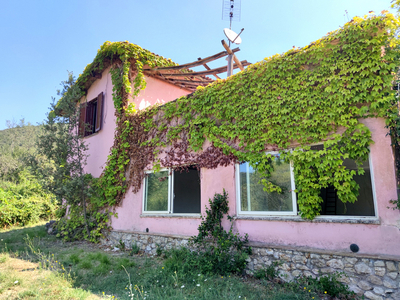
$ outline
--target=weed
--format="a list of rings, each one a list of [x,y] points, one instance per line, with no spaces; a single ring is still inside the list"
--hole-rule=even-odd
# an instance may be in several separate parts
[[[123,242],[120,238],[118,247],[121,251],[125,251],[126,247],[125,242]]]
[[[282,264],[282,262],[274,261],[266,268],[257,270],[254,275],[256,278],[260,279],[264,279],[272,280],[280,275],[280,273],[278,269],[278,266]]]
[[[106,265],[110,265],[111,263],[111,262],[108,256],[106,255],[101,255],[101,258],[99,259],[100,263]]]
[[[6,255],[2,255],[1,257],[0,255],[0,263],[5,263],[6,262],[8,257]]]
[[[136,263],[127,258],[122,258],[117,261],[117,265],[118,269],[122,269],[123,267],[121,266],[132,267],[136,266]]]
[[[138,245],[136,243],[132,243],[130,254],[132,257],[135,253],[135,255],[139,253],[140,249]]]
[[[350,291],[348,287],[338,280],[343,276],[345,276],[344,273],[333,273],[316,278],[308,277],[302,277],[296,278],[296,280],[292,282],[287,284],[287,287],[295,291],[300,291],[307,294],[316,296],[317,295],[329,295],[333,297],[338,297],[341,299],[353,299],[355,296],[354,292]]]
[[[92,267],[92,263],[90,261],[86,260],[84,262],[83,260],[80,264],[80,267],[84,269],[91,269]]]
[[[161,256],[163,254],[163,250],[159,244],[157,244],[156,253],[157,256]]]
[[[70,259],[74,264],[78,264],[80,261],[79,255],[75,253],[70,255]]]

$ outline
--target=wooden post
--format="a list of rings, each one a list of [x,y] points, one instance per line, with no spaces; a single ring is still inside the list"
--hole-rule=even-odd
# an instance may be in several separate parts
[[[230,48],[226,43],[225,40],[222,40],[221,42],[224,48],[225,48],[229,55],[228,57],[231,56],[233,57],[233,59],[235,62],[239,67],[242,72],[244,69],[243,65],[241,63],[233,52]],[[229,71],[229,66],[228,68],[228,73]]]

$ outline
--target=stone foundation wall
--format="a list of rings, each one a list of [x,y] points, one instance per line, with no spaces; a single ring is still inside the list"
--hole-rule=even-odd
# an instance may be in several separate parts
[[[281,277],[285,280],[291,280],[298,276],[310,276],[314,277],[337,272],[341,272],[345,274],[340,280],[349,286],[355,293],[368,299],[376,300],[391,299],[400,300],[400,277],[399,273],[400,269],[399,261],[394,258],[367,257],[359,254],[349,253],[330,253],[323,251],[308,249],[291,249],[287,247],[278,248],[265,246],[266,245],[252,244],[253,254],[248,260],[247,273],[252,275],[256,270],[268,267],[274,262],[279,262],[278,269]],[[164,249],[178,248],[187,245],[189,237],[165,235],[157,235],[146,233],[133,233],[112,231],[102,242],[103,245],[114,246],[118,246],[120,241],[124,242],[127,248],[131,248],[132,244],[136,244],[143,251],[150,254],[156,254],[157,247]]]
[[[168,250],[174,248],[179,248],[188,244],[189,237],[176,236],[166,235],[157,235],[145,233],[137,233],[127,232],[111,231],[106,238],[101,240],[101,244],[107,246],[118,247],[120,241],[124,243],[127,249],[131,249],[133,244],[136,244],[140,250],[146,253],[156,255],[156,249],[159,247],[164,250]]]
[[[281,275],[285,280],[290,280],[298,276],[310,276],[314,277],[337,272],[347,274],[339,280],[348,285],[350,289],[360,296],[364,295],[365,299],[400,299],[400,286],[399,261],[387,259],[369,258],[354,254],[329,254],[325,252],[309,251],[301,251],[281,249],[265,247],[253,246],[253,254],[248,261],[248,272],[250,273],[270,265],[275,261],[280,262],[278,268]]]

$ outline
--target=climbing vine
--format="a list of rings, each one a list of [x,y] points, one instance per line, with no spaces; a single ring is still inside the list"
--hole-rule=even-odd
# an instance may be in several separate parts
[[[341,29],[306,47],[268,58],[225,80],[217,81],[205,88],[200,88],[192,95],[150,110],[155,114],[143,124],[150,137],[142,145],[146,147],[152,146],[158,151],[166,147],[174,148],[183,141],[187,143],[187,152],[201,153],[207,140],[212,146],[222,150],[225,155],[230,155],[240,161],[247,161],[264,176],[265,190],[281,192],[281,188],[268,181],[272,169],[271,158],[265,151],[270,150],[279,151],[284,159],[293,162],[300,213],[303,217],[311,219],[318,215],[321,207],[320,189],[330,185],[334,186],[341,201],[353,203],[357,200],[359,186],[353,179],[354,175],[363,173],[362,167],[357,171],[347,169],[342,166],[344,158],[352,158],[359,166],[368,159],[369,145],[373,143],[370,130],[359,120],[370,117],[385,117],[393,99],[393,74],[398,66],[398,53],[393,34],[398,22],[392,15],[371,16],[364,19],[356,18]],[[311,150],[308,145],[323,141],[323,150]]]
[[[264,177],[263,182],[266,191],[282,192],[282,188],[268,181],[273,168],[268,150],[279,151],[282,158],[293,163],[299,207],[302,217],[311,219],[319,214],[321,199],[319,190],[332,184],[337,191],[340,200],[346,203],[356,201],[359,187],[353,179],[354,175],[363,173],[361,167],[357,172],[349,170],[342,166],[344,158],[352,158],[359,166],[368,158],[369,146],[373,143],[370,130],[359,120],[371,117],[387,117],[387,113],[394,100],[392,88],[394,75],[399,65],[397,42],[395,32],[399,24],[398,20],[386,12],[378,16],[370,15],[363,18],[355,18],[340,29],[306,47],[293,49],[283,54],[269,57],[224,80],[218,80],[205,88],[200,87],[193,93],[161,106],[156,106],[136,112],[130,101],[146,86],[142,66],[167,66],[175,64],[128,42],[118,43],[104,43],[93,63],[88,66],[77,82],[85,91],[95,79],[95,75],[110,65],[113,85],[113,99],[116,110],[117,126],[114,143],[104,172],[100,180],[100,185],[103,195],[102,201],[105,206],[119,205],[128,188],[132,187],[135,193],[139,190],[144,174],[143,170],[151,165],[156,169],[161,165],[177,168],[183,165],[196,164],[200,167],[213,168],[239,161],[247,161]],[[310,144],[322,142],[324,146],[322,150],[311,150]]]

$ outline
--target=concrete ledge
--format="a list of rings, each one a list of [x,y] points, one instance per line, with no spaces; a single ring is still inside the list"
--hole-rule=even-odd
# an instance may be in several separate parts
[[[315,248],[303,247],[302,246],[278,245],[271,244],[259,242],[249,242],[248,245],[254,248],[264,248],[281,250],[290,251],[295,251],[307,253],[314,253],[324,255],[329,255],[361,258],[383,260],[389,260],[400,261],[400,256],[386,255],[376,255],[357,252],[358,253],[354,253],[349,250],[349,252],[342,251],[328,250]]]
[[[299,216],[237,216],[233,218],[236,220],[246,220],[265,221],[269,221],[292,222],[297,222],[320,223],[333,223],[356,224],[365,224],[380,225],[381,223],[379,218],[372,217],[370,218],[328,218],[330,217],[318,218],[318,217],[313,220],[309,220],[303,219]]]
[[[201,219],[201,215],[200,214],[196,215],[188,215],[170,214],[141,214],[140,217],[143,218],[173,218],[190,219]]]
[[[157,236],[169,238],[180,239],[188,239],[192,236],[176,235],[162,233],[150,232],[133,231],[125,230],[113,230],[110,232],[114,232],[128,234],[146,235],[153,236]]]

